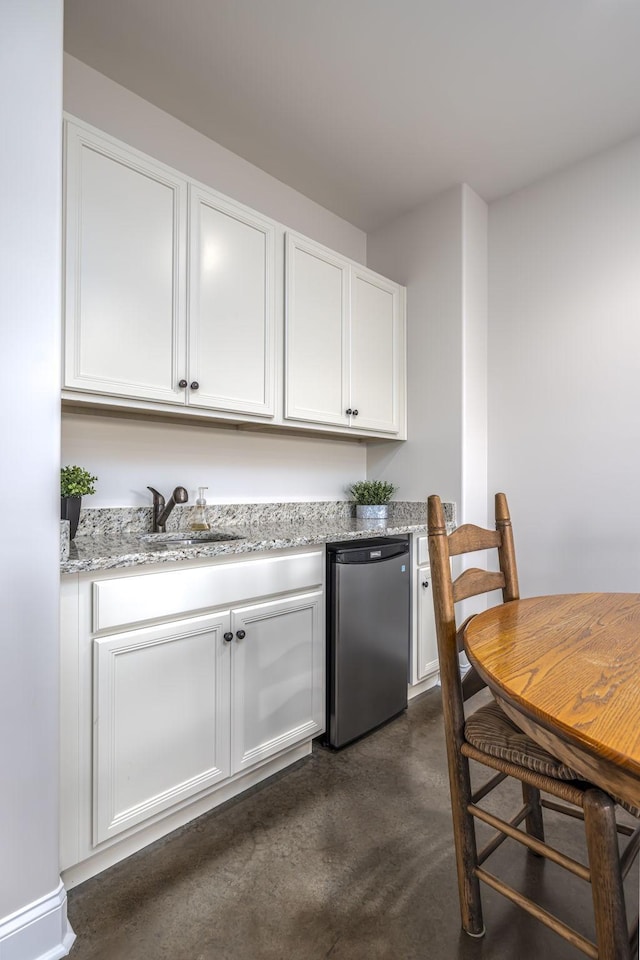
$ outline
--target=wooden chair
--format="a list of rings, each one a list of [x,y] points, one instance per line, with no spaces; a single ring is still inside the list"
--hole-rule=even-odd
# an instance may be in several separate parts
[[[520,598],[511,523],[505,494],[495,495],[495,531],[464,524],[448,537],[440,497],[428,497],[428,536],[441,680],[462,927],[473,938],[485,935],[479,884],[481,880],[565,938],[589,957],[599,960],[630,960],[631,942],[637,942],[638,919],[629,935],[622,882],[638,853],[640,831],[615,822],[615,802],[608,794],[582,779],[523,733],[492,700],[465,718],[463,703],[486,685],[473,668],[461,679],[459,660],[464,625],[457,627],[454,607],[458,601],[500,589],[504,603]],[[596,934],[595,944],[538,904],[486,870],[485,861],[509,837],[521,842],[534,854],[541,855],[591,883]],[[581,864],[545,843],[542,807],[584,820],[589,864]],[[523,804],[509,822],[481,808],[478,803],[508,776],[521,781]],[[498,551],[499,572],[469,568],[452,581],[450,558],[477,551]],[[498,772],[476,792],[472,791],[469,763],[472,759]],[[480,852],[477,848],[475,818],[498,831]],[[618,832],[632,837],[620,857],[618,845]],[[637,817],[640,812],[624,804]],[[541,797],[540,790],[554,798]]]

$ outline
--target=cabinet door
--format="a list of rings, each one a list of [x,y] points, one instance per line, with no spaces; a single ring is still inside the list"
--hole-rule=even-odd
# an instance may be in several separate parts
[[[404,325],[403,292],[401,287],[369,271],[353,268],[351,283],[351,351],[349,407],[358,413],[351,418],[351,425],[359,429],[398,434],[402,428],[404,380]]]
[[[189,383],[199,385],[188,389],[188,404],[197,406],[273,417],[275,410],[275,227],[271,222],[203,188],[191,186],[190,219],[189,356]]]
[[[417,569],[416,574],[417,616],[417,680],[421,680],[436,673],[439,667],[431,580],[430,567],[425,566]]]
[[[229,612],[215,616],[199,617],[145,630],[132,631],[94,641],[94,682],[93,839],[95,845],[206,789],[229,775],[229,682],[230,650],[222,635],[229,626]]]
[[[285,417],[312,422],[347,426],[349,346],[348,329],[348,310],[349,264],[326,249],[294,235],[288,233],[286,247],[286,372]]]
[[[241,771],[323,731],[325,715],[323,601],[322,590],[303,595],[239,608],[232,611],[232,630],[236,636],[232,644],[232,720],[232,772]],[[238,630],[245,635],[238,638]]]
[[[185,394],[177,384],[185,374],[186,344],[185,326],[186,182],[142,155],[72,123],[66,124],[66,272],[64,385],[70,388],[99,393],[185,404]]]

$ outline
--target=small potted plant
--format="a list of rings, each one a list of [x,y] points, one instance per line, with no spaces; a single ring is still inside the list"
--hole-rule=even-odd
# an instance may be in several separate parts
[[[392,483],[386,481],[367,480],[356,482],[350,486],[349,490],[356,504],[356,518],[361,519],[386,519],[388,515],[388,505],[396,489]]]
[[[67,465],[61,469],[61,519],[70,520],[70,539],[74,538],[76,534],[79,520],[82,496],[95,494],[95,483],[98,478],[77,465]]]

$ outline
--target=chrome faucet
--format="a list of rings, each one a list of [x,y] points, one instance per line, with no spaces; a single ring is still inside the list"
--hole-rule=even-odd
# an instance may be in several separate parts
[[[148,488],[153,493],[153,521],[152,530],[154,533],[159,532],[166,533],[166,522],[176,503],[186,503],[188,500],[188,494],[186,489],[181,486],[175,488],[168,502],[165,504],[165,498],[156,490],[149,485]]]

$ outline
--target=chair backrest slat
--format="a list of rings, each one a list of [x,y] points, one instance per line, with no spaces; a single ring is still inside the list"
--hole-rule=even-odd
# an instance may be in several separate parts
[[[505,587],[505,577],[503,573],[488,571],[477,568],[468,568],[453,583],[453,598],[455,602]]]
[[[501,542],[501,534],[497,531],[484,529],[472,524],[465,524],[458,528],[449,536],[448,543],[449,555],[454,556],[477,551],[500,547]]]

